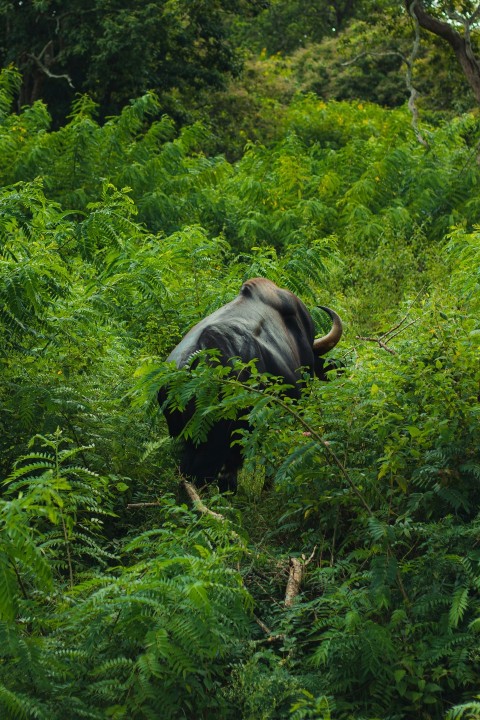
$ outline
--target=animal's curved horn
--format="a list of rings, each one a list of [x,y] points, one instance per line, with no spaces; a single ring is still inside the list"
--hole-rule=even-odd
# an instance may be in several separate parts
[[[342,335],[343,329],[342,322],[338,314],[330,308],[323,306],[318,306],[329,315],[333,322],[331,330],[324,336],[313,341],[313,348],[315,355],[319,356],[323,355],[334,347],[339,341]]]

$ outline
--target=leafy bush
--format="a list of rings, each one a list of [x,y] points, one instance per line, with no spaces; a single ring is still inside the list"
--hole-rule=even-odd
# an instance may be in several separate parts
[[[52,132],[44,105],[8,114],[19,76],[7,69],[0,82],[0,319],[2,364],[0,466],[5,481],[0,502],[0,708],[8,718],[113,717],[229,717],[394,719],[475,717],[477,711],[479,580],[477,543],[480,464],[478,395],[479,279],[477,120],[473,113],[425,129],[430,148],[418,146],[406,112],[356,102],[324,103],[311,96],[296,99],[284,112],[268,146],[249,144],[236,163],[209,154],[211,137],[200,124],[177,131],[170,118],[159,118],[156,97],[147,94],[101,125],[89,98],[78,98],[68,123]],[[336,307],[344,320],[345,334],[334,355],[339,365],[327,383],[307,382],[301,402],[289,400],[275,381],[253,373],[241,384],[219,367],[199,364],[190,374],[166,367],[162,361],[190,326],[236,296],[244,278],[264,275],[297,293],[311,309],[320,333],[320,303]],[[214,419],[249,412],[252,431],[239,437],[246,457],[237,497],[208,500],[226,516],[225,523],[190,511],[179,501],[174,454],[155,397],[156,387],[168,379],[178,406],[195,394],[199,410],[188,431],[199,439]],[[303,588],[290,609],[284,606],[289,557],[305,560]]]
[[[242,544],[232,546],[230,529],[198,522],[187,510],[166,497],[157,515],[161,525],[127,541],[113,555],[100,540],[107,483],[80,464],[72,465],[72,458],[81,456],[82,448],[74,448],[57,433],[53,438],[39,438],[47,450],[23,456],[8,482],[7,496],[1,503],[2,592],[0,598],[2,649],[0,705],[8,717],[65,717],[150,717],[161,708],[166,718],[184,712],[222,711],[222,699],[216,691],[227,664],[242,651],[240,639],[249,629],[251,602],[238,574],[227,566],[243,554]],[[22,662],[21,675],[15,668]],[[117,566],[104,567],[114,561]]]

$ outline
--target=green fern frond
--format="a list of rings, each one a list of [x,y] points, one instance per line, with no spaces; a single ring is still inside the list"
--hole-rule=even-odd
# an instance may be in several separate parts
[[[456,628],[462,619],[469,604],[469,589],[464,587],[459,587],[455,592],[452,599],[452,602],[449,614],[449,622],[450,626]]]
[[[458,704],[449,710],[446,715],[446,720],[480,720],[480,702],[476,701],[471,701],[466,703]]]
[[[11,691],[2,684],[0,684],[0,710],[3,708],[4,717],[14,720],[49,720],[51,716],[46,708],[42,708],[42,704],[25,694]]]

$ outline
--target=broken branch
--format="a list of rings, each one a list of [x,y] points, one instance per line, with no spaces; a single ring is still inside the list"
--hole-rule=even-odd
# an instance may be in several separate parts
[[[316,545],[307,561],[303,555],[302,558],[292,557],[291,556],[289,564],[290,564],[289,576],[286,589],[284,604],[287,608],[292,606],[299,593],[304,573],[306,567],[313,559],[316,549]]]
[[[380,338],[376,338],[363,336],[356,336],[358,340],[373,342],[377,343],[381,348],[385,350],[391,354],[395,355],[397,352],[387,346],[385,342],[383,342]]]
[[[226,518],[222,515],[211,510],[204,504],[194,486],[188,481],[184,479],[182,483],[190,499],[198,511],[203,514],[207,514],[214,517],[218,520],[225,522]]]

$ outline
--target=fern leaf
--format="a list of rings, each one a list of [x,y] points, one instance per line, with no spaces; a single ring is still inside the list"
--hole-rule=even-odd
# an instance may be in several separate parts
[[[453,707],[446,713],[446,720],[480,720],[480,702],[476,701],[470,701]]]
[[[449,625],[453,628],[457,628],[469,604],[469,592],[468,588],[460,587],[454,593],[449,613]]]

